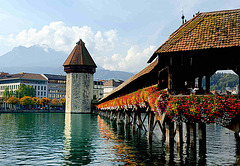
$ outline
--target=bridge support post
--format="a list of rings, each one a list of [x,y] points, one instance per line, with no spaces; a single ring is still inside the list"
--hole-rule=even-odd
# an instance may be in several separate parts
[[[149,109],[148,116],[148,140],[151,144],[152,141],[152,137],[154,128],[154,112],[150,110]]]
[[[196,147],[196,123],[190,123],[190,145]]]
[[[204,123],[199,123],[198,126],[198,133],[199,137],[198,135],[199,141],[199,153],[200,157],[205,158],[206,152],[206,124]]]
[[[124,113],[125,111],[124,115],[125,113],[125,126],[129,126],[130,124],[130,111],[125,110]]]
[[[113,119],[113,110],[111,110],[110,113],[109,118],[111,122]]]
[[[175,135],[174,130],[174,123],[173,123],[168,119],[166,122],[166,147],[169,148],[171,149],[169,150],[173,149],[174,143],[174,133]]]
[[[136,129],[137,119],[137,114],[135,110],[133,110],[132,117],[133,115],[132,120],[132,133],[134,134]]]
[[[190,124],[188,122],[184,122],[183,125],[183,136],[184,134],[183,138],[183,142],[186,143],[187,146],[191,145],[190,144]]]
[[[120,110],[117,112],[117,124],[120,124],[121,113]]]
[[[143,125],[142,122],[141,117],[141,113],[139,112],[137,113],[138,121],[138,128],[141,129]]]
[[[192,157],[193,161],[196,161],[196,155],[197,151],[196,146],[196,123],[190,123],[190,156],[192,156],[191,159]]]
[[[183,140],[183,134],[182,123],[178,124],[176,124],[176,142],[177,150],[179,151],[180,150],[181,151],[182,150]]]

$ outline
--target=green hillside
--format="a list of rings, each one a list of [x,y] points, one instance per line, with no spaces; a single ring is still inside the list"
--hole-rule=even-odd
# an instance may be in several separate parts
[[[239,83],[239,78],[236,74],[226,73],[215,73],[215,75],[214,73],[210,79],[210,89],[213,90],[218,90],[225,91],[226,89],[226,87],[230,87],[232,89],[236,87]],[[203,85],[205,85],[205,76],[203,79]]]

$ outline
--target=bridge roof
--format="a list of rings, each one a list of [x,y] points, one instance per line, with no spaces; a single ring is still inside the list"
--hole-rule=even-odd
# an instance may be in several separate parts
[[[170,36],[168,40],[159,47],[151,57],[148,62],[149,63],[155,59],[157,55],[165,53],[175,52],[182,51],[199,50],[215,48],[223,48],[236,46],[239,47],[240,45],[240,9],[236,9],[234,10],[228,10],[211,12],[199,13],[193,18],[182,25],[174,32]]]
[[[156,60],[149,65],[141,71],[133,76],[131,77],[127,80],[121,84],[108,94],[102,98],[99,102],[99,103],[112,99],[114,97],[119,97],[119,95],[125,95],[126,93],[130,93],[136,90],[150,85],[146,85],[147,82],[149,82],[145,80],[144,82],[140,81],[140,79],[149,74],[151,73],[149,72],[154,72],[154,68],[155,69],[157,68],[158,60],[157,58]],[[137,84],[137,82],[141,84],[140,87],[135,84]],[[126,91],[127,87],[129,89],[131,89],[131,91]],[[134,87],[135,89],[132,88],[132,83],[133,84],[135,85]],[[131,88],[129,88],[130,86]]]

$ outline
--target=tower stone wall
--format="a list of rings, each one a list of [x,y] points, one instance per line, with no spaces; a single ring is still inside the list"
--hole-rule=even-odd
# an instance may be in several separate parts
[[[63,65],[64,66],[64,70],[67,74],[66,83],[66,103],[65,112],[68,113],[91,113],[91,101],[93,97],[93,75],[95,72],[97,67],[94,61],[85,46],[85,43],[80,39],[76,44],[76,45],[66,60]]]
[[[91,102],[93,95],[93,74],[91,73],[67,73],[66,92],[66,113],[90,113],[91,111]]]

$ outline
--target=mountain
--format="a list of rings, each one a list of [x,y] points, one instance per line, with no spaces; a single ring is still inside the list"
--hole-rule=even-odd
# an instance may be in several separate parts
[[[103,69],[99,69],[97,68],[95,75],[94,73],[94,78],[95,80],[99,79],[100,80],[104,80],[115,79],[126,80],[134,75],[135,74],[127,72],[119,71],[114,71],[106,70],[102,68]]]
[[[22,72],[37,73],[60,74],[65,74],[64,70],[62,65],[66,59],[68,55],[64,52],[59,51],[55,51],[55,50],[47,47],[43,47],[36,45],[29,47],[20,46],[13,48],[13,50],[1,56],[0,57],[0,71],[11,73],[18,73]],[[94,78],[97,79],[103,80],[104,79],[118,79],[125,80],[133,76],[133,73],[118,71],[114,71],[106,70],[100,66],[98,64],[98,67],[96,73],[94,74]]]

